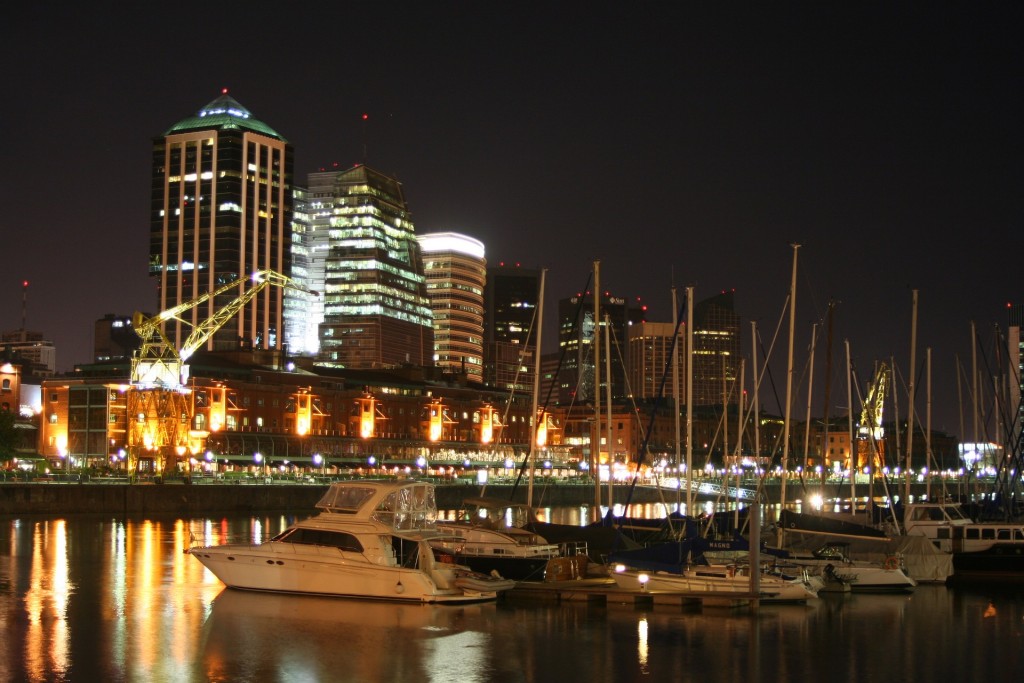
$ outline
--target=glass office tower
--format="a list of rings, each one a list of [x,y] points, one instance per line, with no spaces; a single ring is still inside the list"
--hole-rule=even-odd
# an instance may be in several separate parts
[[[422,258],[401,184],[395,179],[362,165],[334,173],[332,197],[327,198],[310,191],[311,212],[315,223],[318,203],[331,206],[324,271],[324,320],[320,325],[320,363],[352,368],[384,368],[404,365],[433,366],[433,322],[427,296]],[[311,178],[309,187],[323,186],[324,178],[322,172],[314,183]]]

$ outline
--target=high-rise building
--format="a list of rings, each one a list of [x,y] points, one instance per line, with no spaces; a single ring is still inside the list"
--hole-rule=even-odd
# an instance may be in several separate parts
[[[452,232],[422,234],[418,239],[423,259],[427,295],[433,315],[434,347],[434,364],[448,372],[465,375],[467,380],[478,383],[483,381],[483,308],[486,265],[484,245],[476,239]]]
[[[727,394],[729,404],[736,404],[738,400],[734,390],[738,378],[741,346],[740,319],[734,310],[734,292],[728,291],[694,304],[693,327],[693,401],[695,406],[721,406]],[[664,380],[663,397],[673,397],[675,392],[671,353],[675,325],[667,322],[646,322],[630,328],[629,356],[630,384],[636,398],[643,399],[656,398]],[[675,346],[678,357],[679,387],[679,405],[685,405],[688,354],[686,350],[687,336],[685,320],[679,327],[679,337]]]
[[[676,394],[675,379],[678,372],[680,404],[684,403],[685,393],[685,379],[687,356],[685,352],[686,338],[685,323],[679,325],[678,338],[674,343],[673,337],[676,332],[676,325],[668,322],[645,322],[629,327],[629,369],[630,387],[636,399],[654,399],[661,395],[667,398],[675,398]],[[673,365],[672,349],[678,361]]]
[[[523,393],[532,393],[536,362],[534,356],[539,294],[540,271],[509,264],[501,263],[487,269],[487,280],[484,293],[484,381],[488,386]]]
[[[158,282],[158,311],[166,310],[236,280],[240,286],[182,313],[182,320],[168,321],[163,332],[174,345],[180,345],[194,327],[234,300],[243,290],[243,282],[256,271],[269,270],[291,275],[292,191],[292,147],[282,136],[258,119],[225,92],[193,115],[176,123],[153,141],[150,273]],[[243,348],[276,349],[281,345],[284,326],[283,289],[268,286],[221,326],[205,347],[210,350]]]
[[[293,213],[291,239],[292,252],[291,267],[291,279],[303,289],[288,287],[284,293],[284,309],[285,343],[289,356],[315,356],[319,349],[318,330],[323,318],[323,302],[313,283],[323,284],[322,261],[318,279],[313,269],[314,242],[317,235],[311,223],[308,189],[296,186],[293,191]]]
[[[741,333],[739,316],[734,309],[734,292],[730,290],[696,303],[693,314],[693,397],[695,406],[733,404],[739,403],[736,388],[740,366]]]
[[[319,197],[314,187],[323,187],[328,177],[310,178],[309,189],[310,212],[315,225],[320,209],[317,203],[330,204],[330,224],[327,237],[328,248],[324,266],[324,320],[320,325],[319,363],[354,368],[383,368],[404,365],[431,366],[434,351],[432,316],[427,296],[421,254],[401,184],[395,179],[361,164],[335,173],[330,197]]]
[[[628,363],[628,330],[630,326],[645,319],[647,307],[629,304],[625,298],[611,296],[608,292],[601,293],[600,308],[600,326],[594,315],[594,294],[588,293],[560,300],[558,312],[559,328],[559,349],[564,352],[563,365],[558,374],[558,399],[561,404],[593,402],[595,394],[595,360],[601,363],[602,386],[607,382],[606,367],[611,366],[612,398],[621,398],[627,395],[625,367]],[[594,359],[594,334],[599,330],[600,336],[601,359]],[[602,387],[601,401],[607,397]]]
[[[27,363],[26,371],[38,377],[52,377],[56,372],[56,350],[54,344],[50,341],[45,339],[43,333],[22,329],[2,333],[0,337],[0,352],[8,354],[15,354]]]
[[[94,326],[94,361],[99,363],[114,361],[127,361],[131,359],[135,351],[139,348],[141,341],[133,326],[132,316],[120,316],[113,314],[106,314],[103,318],[96,320]]]

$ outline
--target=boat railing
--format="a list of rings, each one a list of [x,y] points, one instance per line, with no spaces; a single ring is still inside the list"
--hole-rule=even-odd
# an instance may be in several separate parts
[[[567,542],[559,543],[559,554],[566,557],[579,556],[581,555],[588,556],[588,547],[586,541],[571,541]]]

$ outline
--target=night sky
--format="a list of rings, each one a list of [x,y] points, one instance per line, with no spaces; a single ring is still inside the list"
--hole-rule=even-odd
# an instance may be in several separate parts
[[[155,288],[147,276],[151,140],[216,97],[222,88],[294,145],[297,184],[312,170],[363,162],[402,180],[418,232],[456,230],[484,241],[489,261],[548,268],[546,307],[584,287],[594,260],[601,260],[601,288],[649,305],[649,320],[671,320],[670,287],[695,286],[697,300],[734,288],[749,355],[749,319],[757,319],[768,344],[781,318],[783,327],[772,358],[777,393],[785,395],[786,312],[795,241],[799,243],[795,384],[802,385],[813,323],[824,323],[828,302],[834,299],[832,415],[846,414],[845,339],[862,380],[870,376],[874,361],[895,359],[901,416],[905,418],[914,288],[919,291],[917,365],[932,347],[933,427],[960,434],[956,359],[970,371],[970,321],[977,323],[984,357],[994,362],[994,325],[1006,326],[1006,302],[1020,300],[1024,39],[1024,4],[1007,2],[900,3],[369,3],[295,4],[282,15],[265,3],[177,3],[119,5],[116,14],[92,5],[18,4],[5,17],[0,125],[0,329],[22,328],[22,280],[30,280],[26,325],[56,342],[60,371],[91,359],[93,322],[105,314],[155,309]],[[824,331],[819,324],[815,377],[824,377]],[[925,381],[918,368],[918,423],[925,418]],[[800,385],[793,413],[803,419],[807,389]],[[823,414],[821,385],[812,397],[813,414]],[[775,407],[766,388],[761,405]]]

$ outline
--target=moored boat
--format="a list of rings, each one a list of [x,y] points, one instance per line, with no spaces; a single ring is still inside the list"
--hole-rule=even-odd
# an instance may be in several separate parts
[[[466,566],[436,561],[430,542],[443,536],[436,528],[437,512],[433,485],[427,482],[362,480],[333,483],[317,504],[318,514],[293,525],[263,544],[236,544],[192,547],[186,550],[229,587],[248,590],[431,603],[462,603],[495,600],[499,592],[514,588],[514,581],[475,572]]]
[[[909,576],[905,571],[900,558],[894,555],[889,556],[881,563],[866,561],[857,561],[850,558],[847,543],[833,542],[825,544],[810,554],[791,553],[777,561],[784,571],[786,565],[805,568],[814,573],[821,575],[824,580],[840,584],[848,584],[850,589],[855,592],[911,592],[917,585],[917,581]]]
[[[506,579],[539,581],[544,580],[550,562],[560,557],[582,555],[582,559],[587,558],[585,545],[550,543],[540,535],[523,527],[532,517],[530,509],[524,504],[489,498],[473,498],[465,500],[456,520],[439,520],[435,527],[444,535],[429,541],[439,559],[467,566],[475,571],[486,574],[496,574]]]
[[[959,504],[948,502],[916,503],[907,505],[904,517],[904,526],[908,536],[924,536],[938,549],[952,554],[953,575],[950,580],[987,580],[1024,581],[1024,521],[977,522],[965,513]]]
[[[694,565],[683,570],[679,573],[663,571],[646,572],[619,564],[610,572],[618,587],[623,589],[674,592],[690,594],[710,593],[717,594],[733,594],[739,597],[756,597],[763,602],[803,602],[817,598],[817,590],[808,582],[799,577],[789,578],[765,573],[761,573],[755,585],[750,575],[749,568],[736,565]]]

